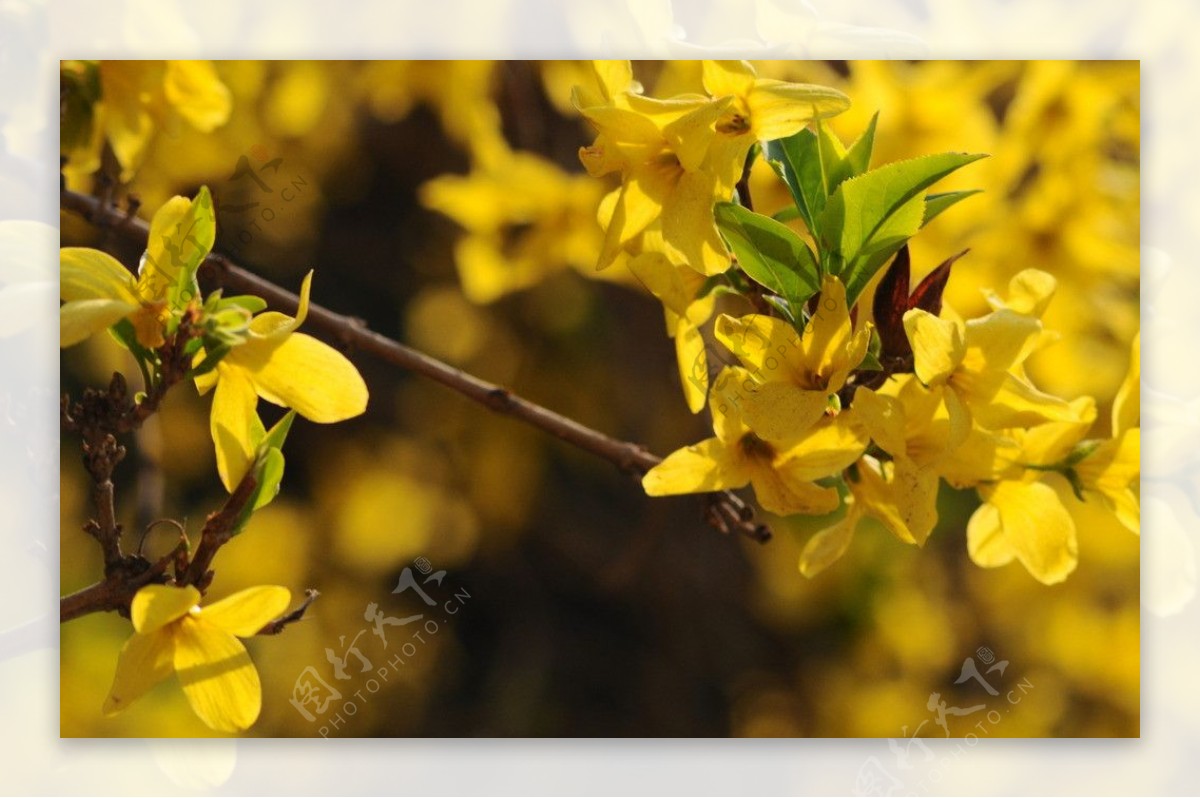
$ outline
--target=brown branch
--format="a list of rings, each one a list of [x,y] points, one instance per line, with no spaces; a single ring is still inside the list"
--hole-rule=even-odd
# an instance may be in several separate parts
[[[661,458],[635,443],[618,440],[521,397],[502,387],[486,381],[368,329],[362,320],[342,315],[315,304],[310,304],[306,322],[347,347],[367,352],[387,363],[433,380],[496,412],[510,416],[550,434],[567,443],[609,461],[628,474],[641,475],[661,462]],[[227,288],[257,295],[279,311],[295,313],[299,302],[298,296],[254,274],[221,255],[210,254],[201,268],[203,273]],[[135,243],[145,247],[149,232],[149,225],[141,220],[129,220],[126,214],[94,197],[63,189],[60,193],[60,207],[76,213],[103,227],[117,226],[117,231]],[[725,491],[714,494],[718,503],[725,506],[724,518],[728,527],[759,541],[769,539],[769,530],[747,518],[749,506],[733,493]]]
[[[261,636],[276,635],[283,631],[285,627],[302,619],[310,605],[320,596],[319,591],[310,588],[305,591],[305,598],[297,608],[268,623],[255,634]]]
[[[231,539],[235,531],[236,524],[254,494],[257,483],[251,468],[245,475],[230,495],[221,509],[209,516],[201,532],[200,542],[187,568],[179,580],[180,585],[193,585],[202,592],[206,589],[211,582],[213,575],[210,566],[218,550]]]

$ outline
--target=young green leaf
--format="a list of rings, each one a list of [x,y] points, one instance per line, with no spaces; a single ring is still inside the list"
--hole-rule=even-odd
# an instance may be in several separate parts
[[[847,151],[845,160],[849,167],[851,177],[859,176],[868,170],[873,148],[874,139],[879,113],[875,112],[867,128]]]
[[[768,290],[780,295],[793,307],[798,307],[819,290],[819,272],[815,258],[802,239],[786,226],[766,216],[752,212],[732,203],[719,203],[714,207],[717,226],[733,251],[743,272]]]
[[[846,284],[848,301],[852,303],[875,272],[905,241],[919,230],[925,218],[923,192],[931,185],[952,172],[984,156],[959,153],[942,153],[889,164],[843,182],[830,198],[818,222],[828,254],[828,265]]]
[[[827,195],[822,174],[816,134],[807,128],[789,138],[768,142],[765,151],[767,161],[787,185],[795,203],[797,212],[815,238],[818,234],[815,222],[825,206]]]
[[[842,182],[851,176],[851,167],[847,160],[847,150],[841,141],[819,118],[816,123],[818,143],[818,148],[826,196],[831,195]]]
[[[282,449],[297,413],[294,409],[284,415],[265,435],[259,445],[260,451],[266,448],[271,448]]]
[[[975,189],[932,194],[928,194],[925,199],[926,211],[922,226],[926,225],[943,212],[965,198],[982,192],[982,189]]]

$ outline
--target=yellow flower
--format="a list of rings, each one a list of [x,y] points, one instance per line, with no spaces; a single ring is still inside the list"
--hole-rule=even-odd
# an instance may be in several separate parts
[[[210,423],[211,433],[216,447],[218,471],[225,487],[232,491],[255,458],[256,438],[261,438],[261,426],[256,411],[258,397],[282,407],[294,408],[301,416],[318,423],[332,423],[360,415],[366,408],[368,391],[363,379],[350,361],[330,346],[296,330],[307,316],[312,275],[310,271],[302,285],[298,313],[295,318],[273,311],[258,314],[250,322],[248,340],[229,351],[213,370],[196,378],[197,389],[203,394],[215,387]],[[206,356],[202,350],[196,356],[198,364]]]
[[[931,388],[943,389],[944,400],[954,422],[969,430],[971,417],[987,430],[1017,427],[1048,421],[1070,421],[1074,416],[1066,401],[1040,391],[1017,373],[1038,341],[1042,328],[1039,319],[1005,308],[965,323],[956,317],[941,319],[921,309],[909,310],[904,317],[904,325],[914,353],[914,370],[920,381]]]
[[[703,86],[715,98],[731,97],[732,101],[716,124],[713,165],[724,188],[731,189],[740,177],[747,154],[756,140],[768,141],[786,138],[798,132],[812,121],[841,113],[850,107],[850,101],[842,92],[829,87],[758,78],[752,66],[746,61],[710,61],[703,61]]]
[[[65,303],[60,309],[60,346],[72,346],[126,318],[132,323],[139,343],[150,350],[161,346],[172,305],[185,305],[195,293],[194,274],[215,240],[212,200],[207,188],[203,186],[193,200],[178,195],[163,205],[153,217],[146,251],[136,278],[114,258],[100,251],[88,248],[62,248],[60,252],[61,287],[60,294]]]
[[[659,100],[623,91],[611,94],[602,105],[582,106],[590,98],[581,92],[576,93],[577,108],[598,132],[592,146],[580,148],[580,160],[593,178],[619,171],[623,180],[617,193],[597,267],[602,270],[612,264],[618,253],[652,222],[661,220],[664,248],[673,261],[684,263],[705,274],[716,274],[728,269],[731,259],[716,228],[712,210],[715,202],[722,198],[717,175],[706,167],[709,146],[715,133],[714,124],[729,104],[729,100],[714,101],[706,98],[682,98]]]
[[[469,175],[443,175],[423,185],[419,191],[423,205],[441,212],[462,226],[467,234],[455,244],[455,258],[465,295],[473,302],[487,303],[511,292],[532,286],[546,277],[567,267],[592,271],[601,239],[594,215],[603,194],[603,186],[586,176],[568,174],[552,163],[532,154],[505,150],[477,162]]]
[[[867,444],[866,434],[848,412],[821,422],[784,447],[777,447],[756,435],[743,421],[733,392],[724,392],[721,400],[714,399],[711,407],[715,436],[672,453],[643,477],[643,487],[649,496],[659,496],[718,491],[753,485],[759,504],[768,511],[782,515],[799,513],[817,515],[833,512],[840,502],[835,488],[816,485],[815,480],[834,475],[856,460]],[[718,378],[718,385],[747,382],[751,378],[744,369],[726,368]]]
[[[194,712],[210,729],[234,733],[251,727],[261,710],[261,684],[256,670],[239,638],[252,636],[287,608],[291,595],[285,587],[263,586],[243,590],[204,608],[197,606],[202,594],[193,587],[150,585],[139,590],[131,604],[131,619],[136,633],[124,644],[118,660],[115,678],[103,710],[108,715],[119,713],[174,672]]]
[[[982,567],[998,567],[1017,560],[1039,581],[1046,585],[1064,581],[1076,567],[1078,558],[1077,532],[1074,522],[1053,488],[1040,481],[1004,480],[994,485],[981,488],[979,493],[986,501],[972,515],[967,528],[968,551],[973,562]]]
[[[997,567],[1017,559],[1040,581],[1049,585],[1061,581],[1074,570],[1077,560],[1076,527],[1068,508],[1043,478],[1048,472],[1060,472],[1069,479],[1079,499],[1095,496],[1126,526],[1136,532],[1139,527],[1139,501],[1133,489],[1140,471],[1140,429],[1132,428],[1105,442],[1080,442],[1095,420],[1095,402],[1089,397],[1082,397],[1069,405],[1074,418],[1010,432],[1018,448],[1014,460],[998,482],[978,488],[985,503],[978,508],[968,524],[968,551],[974,562],[984,567]]]
[[[843,387],[850,372],[862,362],[870,342],[871,324],[862,325],[856,333],[853,329],[843,285],[835,276],[825,276],[817,308],[801,337],[787,321],[762,315],[746,316],[739,320],[723,314],[716,323],[716,336],[753,374],[755,384],[747,390],[744,400],[745,420],[762,437],[774,441],[785,440],[817,422],[828,409],[830,398]]]
[[[83,87],[90,83],[89,70],[98,70],[99,99],[90,109],[80,112],[87,118],[71,121],[72,137],[64,136],[64,153],[67,157],[69,174],[81,176],[90,174],[100,167],[99,155],[104,139],[109,142],[122,169],[121,180],[128,181],[142,162],[154,132],[181,121],[202,132],[209,132],[227,122],[232,106],[230,92],[218,76],[211,61],[102,61],[95,65],[84,62],[64,62],[63,73]]]

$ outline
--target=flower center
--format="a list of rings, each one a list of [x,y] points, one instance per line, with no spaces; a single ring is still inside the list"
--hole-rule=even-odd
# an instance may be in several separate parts
[[[743,453],[748,457],[752,459],[769,461],[774,459],[776,453],[772,446],[752,432],[748,432],[739,440],[739,445]]]

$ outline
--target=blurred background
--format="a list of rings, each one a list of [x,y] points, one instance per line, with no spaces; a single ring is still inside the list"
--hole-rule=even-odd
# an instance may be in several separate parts
[[[305,620],[276,637],[248,641],[264,683],[264,712],[250,734],[267,736],[476,736],[876,736],[943,735],[926,703],[934,691],[950,706],[1008,708],[1002,696],[1023,680],[1033,687],[987,732],[992,736],[1132,736],[1139,732],[1138,539],[1085,504],[1079,514],[1080,566],[1064,585],[1044,588],[1018,566],[981,570],[967,559],[964,530],[977,498],[942,486],[939,527],[923,550],[901,545],[880,528],[863,526],[847,556],[812,582],[797,572],[798,553],[821,520],[767,518],[775,538],[765,545],[722,536],[704,523],[697,498],[647,499],[637,483],[611,466],[424,381],[349,351],[372,390],[367,415],[330,428],[298,421],[289,440],[283,492],[219,557],[209,601],[258,583],[322,591]],[[573,62],[217,62],[215,67],[233,102],[227,122],[208,133],[166,117],[129,185],[148,217],[165,199],[209,185],[218,201],[218,250],[291,290],[314,268],[313,300],[617,438],[641,442],[661,455],[712,434],[707,419],[686,412],[659,303],[626,275],[592,271],[601,238],[594,211],[609,184],[584,176],[575,153],[593,137],[569,104],[587,65]],[[1094,394],[1104,417],[1126,368],[1138,323],[1139,77],[1137,62],[755,62],[760,75],[837,86],[854,102],[831,126],[847,141],[880,111],[874,164],[948,149],[992,154],[947,180],[944,189],[985,189],[939,218],[912,242],[915,278],[965,247],[946,298],[964,316],[985,313],[984,288],[1004,293],[1009,276],[1031,266],[1050,271],[1061,287],[1044,320],[1062,339],[1030,362],[1034,382],[1067,398]],[[118,509],[128,531],[160,516],[186,519],[193,534],[220,501],[204,399],[185,386],[175,391],[118,471]],[[62,736],[204,736],[172,679],[114,719],[99,714],[129,622],[96,614],[61,627]],[[419,557],[448,573],[433,595],[470,594],[453,617],[433,609],[440,624],[373,692],[353,656],[342,681],[325,655],[353,641],[376,670],[394,659],[412,627],[387,627],[387,650],[363,615],[369,603],[400,619],[426,610],[417,594],[390,592]],[[101,572],[97,548],[79,529],[92,511],[75,441],[62,448],[62,591],[85,587]],[[130,367],[115,344],[99,338],[63,352],[62,391],[76,393]],[[699,90],[699,62],[635,63],[635,74],[655,97]],[[288,701],[309,667],[344,696],[311,722]],[[62,244],[104,246],[132,263],[139,256],[64,213]],[[772,213],[790,200],[769,169],[759,168],[751,185],[757,210]],[[968,657],[985,665],[985,647],[1008,667],[983,677],[1002,694],[992,698],[975,679],[956,685]],[[952,736],[964,736],[983,714],[948,719]],[[356,708],[334,729],[328,719],[349,700]],[[67,165],[70,185],[88,190],[90,180]],[[159,530],[146,546],[170,547],[170,532]]]

